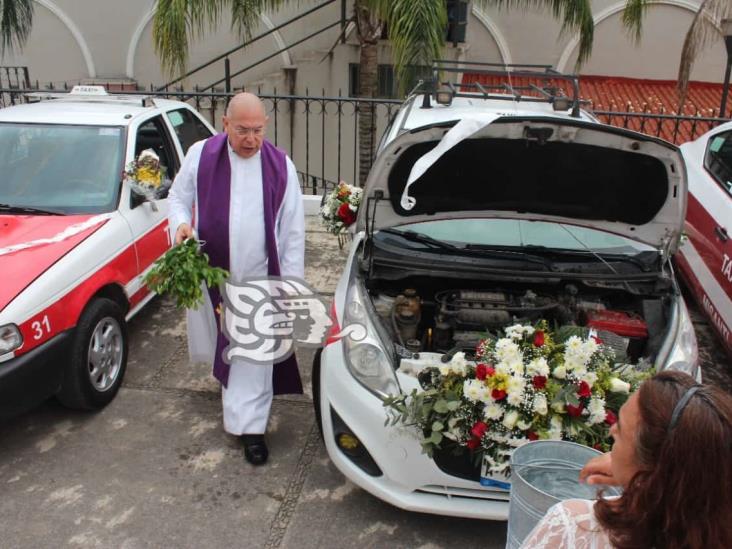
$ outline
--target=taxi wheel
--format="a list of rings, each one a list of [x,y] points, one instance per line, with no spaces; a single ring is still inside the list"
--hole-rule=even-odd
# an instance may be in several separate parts
[[[103,298],[96,298],[86,307],[77,325],[70,360],[67,365],[61,389],[57,396],[61,403],[70,408],[89,410],[102,408],[114,398],[121,384],[126,367],[128,350],[128,339],[127,328],[121,308],[114,301]]]

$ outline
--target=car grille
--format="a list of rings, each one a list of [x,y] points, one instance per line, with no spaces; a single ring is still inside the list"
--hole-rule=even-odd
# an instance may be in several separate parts
[[[508,502],[510,498],[510,493],[505,491],[492,489],[477,489],[461,488],[433,485],[426,485],[416,490],[415,492],[441,495],[447,498],[462,498],[486,500],[499,501],[503,501]]]

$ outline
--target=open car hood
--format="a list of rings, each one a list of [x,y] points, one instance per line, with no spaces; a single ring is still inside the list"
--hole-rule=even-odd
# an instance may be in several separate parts
[[[376,230],[424,221],[466,218],[508,218],[563,223],[599,229],[651,245],[667,253],[676,252],[686,212],[686,172],[679,149],[670,143],[634,132],[589,121],[539,117],[501,116],[447,150],[404,190],[416,160],[436,147],[457,121],[414,129],[398,136],[380,152],[368,178],[357,220],[357,230]],[[405,207],[407,193],[411,203]]]

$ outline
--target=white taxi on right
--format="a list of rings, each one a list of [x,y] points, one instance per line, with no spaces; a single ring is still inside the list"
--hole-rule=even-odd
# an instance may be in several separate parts
[[[719,335],[727,352],[732,356],[732,242],[730,238],[732,230],[732,122],[721,125],[706,133],[696,140],[682,145],[681,150],[687,167],[688,195],[686,222],[686,238],[676,258],[680,273]]]

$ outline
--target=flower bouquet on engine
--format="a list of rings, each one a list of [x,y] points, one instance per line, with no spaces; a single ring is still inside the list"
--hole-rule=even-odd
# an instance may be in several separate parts
[[[140,153],[136,160],[129,163],[125,170],[123,179],[127,182],[133,192],[145,198],[146,200],[153,201],[164,196],[164,193],[170,188],[172,181],[166,177],[166,168],[160,164],[160,160],[157,154],[151,149],[146,149]]]
[[[339,240],[339,246],[342,247],[349,227],[356,221],[356,215],[362,199],[362,189],[358,187],[353,186],[341,181],[330,194],[325,195],[320,213],[322,222],[327,231],[337,236]]]
[[[431,456],[436,449],[451,446],[455,453],[470,452],[483,463],[483,477],[508,478],[510,457],[514,449],[530,441],[542,439],[568,440],[605,451],[611,446],[610,426],[617,421],[618,410],[628,397],[652,371],[614,363],[614,352],[582,328],[568,327],[556,331],[549,330],[545,320],[534,325],[517,324],[506,328],[503,337],[482,339],[477,347],[474,360],[467,360],[463,352],[455,354],[450,361],[421,369],[418,377],[422,390],[414,390],[408,395],[391,396],[385,399],[388,425],[402,424],[416,427],[424,452]]]

